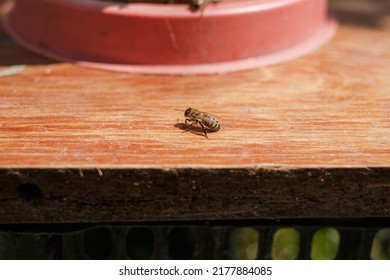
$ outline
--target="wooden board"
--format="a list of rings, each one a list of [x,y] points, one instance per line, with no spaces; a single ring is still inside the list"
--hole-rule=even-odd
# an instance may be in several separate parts
[[[335,38],[321,49],[303,58],[282,65],[222,75],[188,76],[159,76],[106,72],[48,60],[21,49],[0,29],[0,201],[0,222],[52,222],[202,219],[309,217],[369,217],[389,215],[390,159],[390,28],[389,1],[359,0],[331,1],[341,24]],[[183,110],[190,106],[218,115],[224,128],[204,138],[200,128],[184,133],[184,114],[174,109]],[[332,184],[324,184],[321,177],[330,175]],[[308,174],[315,174],[316,181]]]

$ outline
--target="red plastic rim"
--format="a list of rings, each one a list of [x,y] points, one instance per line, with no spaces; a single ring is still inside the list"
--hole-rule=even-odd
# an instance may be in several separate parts
[[[140,73],[169,74],[185,74],[222,73],[250,69],[288,61],[314,51],[329,40],[336,30],[335,20],[328,14],[328,0],[249,0],[208,5],[204,11],[192,12],[187,5],[141,4],[115,4],[89,0],[10,0],[3,8],[4,16],[3,24],[6,31],[15,41],[27,49],[53,59],[72,62],[85,66],[120,71]]]

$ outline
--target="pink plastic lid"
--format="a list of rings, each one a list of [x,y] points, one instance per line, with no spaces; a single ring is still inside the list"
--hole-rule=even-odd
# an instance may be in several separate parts
[[[137,73],[180,74],[221,73],[249,69],[287,61],[314,51],[329,40],[335,32],[336,26],[335,20],[328,14],[328,0],[247,0],[224,2],[209,5],[202,11],[191,11],[188,5],[182,4],[173,5],[144,3],[116,4],[90,0],[12,0],[4,6],[4,27],[8,34],[18,43],[28,49],[53,59],[73,62],[84,66]]]

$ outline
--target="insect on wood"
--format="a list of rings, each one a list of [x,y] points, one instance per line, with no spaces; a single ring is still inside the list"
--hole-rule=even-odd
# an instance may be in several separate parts
[[[184,132],[186,132],[190,130],[194,125],[199,124],[204,132],[204,136],[208,139],[207,130],[207,129],[211,131],[218,131],[222,128],[221,127],[220,123],[217,117],[213,115],[206,112],[199,111],[198,109],[191,108],[187,108],[184,112],[184,116],[186,117],[185,122],[185,124],[187,127]]]

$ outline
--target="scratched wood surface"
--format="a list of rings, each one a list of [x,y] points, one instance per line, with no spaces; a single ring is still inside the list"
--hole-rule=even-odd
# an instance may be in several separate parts
[[[390,210],[389,188],[390,184],[390,1],[360,0],[340,0],[331,2],[341,24],[335,38],[319,50],[307,56],[285,64],[265,68],[222,75],[186,76],[160,76],[117,73],[84,68],[43,58],[20,48],[0,29],[0,144],[1,192],[0,222],[36,222],[104,220],[209,219],[275,217],[334,217],[387,216]],[[175,109],[183,110],[190,106],[219,116],[223,130],[209,134],[209,139],[203,137],[200,128],[184,134],[184,115]],[[236,193],[244,181],[253,185],[247,191]],[[170,190],[169,195],[163,192],[164,185]],[[106,192],[99,194],[97,186]],[[24,217],[17,211],[30,214]]]

